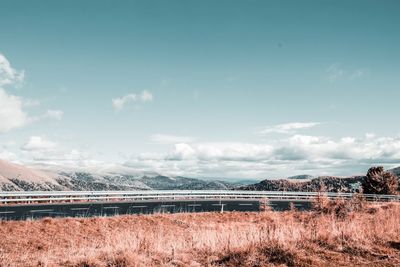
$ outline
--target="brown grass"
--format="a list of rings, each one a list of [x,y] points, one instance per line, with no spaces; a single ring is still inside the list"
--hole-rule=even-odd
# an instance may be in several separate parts
[[[288,212],[232,213],[167,214],[76,219],[71,218],[59,219],[44,219],[36,221],[12,221],[0,223],[0,266],[147,266],[400,266],[400,204],[369,205],[358,211],[348,210],[345,216],[337,216],[336,212],[298,212],[293,210]]]

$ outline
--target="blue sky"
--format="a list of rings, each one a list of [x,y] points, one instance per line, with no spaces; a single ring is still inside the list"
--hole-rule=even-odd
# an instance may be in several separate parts
[[[399,1],[216,1],[10,1],[0,0],[0,158],[30,164],[119,169],[198,177],[269,178],[303,173],[345,175],[365,172],[371,164],[382,164],[388,167],[400,165],[400,130],[397,124],[399,115],[400,39]]]

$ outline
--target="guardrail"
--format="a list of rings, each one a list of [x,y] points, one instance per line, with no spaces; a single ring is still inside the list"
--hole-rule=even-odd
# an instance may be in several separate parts
[[[256,199],[265,201],[268,200],[295,200],[312,201],[324,195],[331,199],[345,198],[350,199],[355,195],[351,193],[339,193],[301,192],[275,191],[247,191],[225,190],[151,190],[149,191],[22,191],[0,192],[0,205],[28,204],[41,203],[87,202],[102,201],[106,202],[143,200],[198,199]],[[379,202],[386,201],[393,201],[400,202],[400,195],[379,195],[363,194],[364,198],[368,201],[375,201]]]

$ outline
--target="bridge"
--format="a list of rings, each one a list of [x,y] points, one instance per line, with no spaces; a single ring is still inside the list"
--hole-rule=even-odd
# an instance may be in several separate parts
[[[305,210],[310,209],[314,201],[321,196],[325,196],[331,199],[350,199],[355,195],[351,193],[336,193],[267,191],[207,190],[150,190],[148,191],[22,191],[0,192],[0,219],[25,219],[29,218],[78,216],[82,217],[91,216],[107,216],[121,214],[141,214],[161,212],[172,212],[237,211],[258,211],[268,206],[275,210],[286,210],[294,206],[298,210]],[[400,202],[400,195],[376,195],[364,194],[364,198],[368,201],[385,202],[391,201]]]

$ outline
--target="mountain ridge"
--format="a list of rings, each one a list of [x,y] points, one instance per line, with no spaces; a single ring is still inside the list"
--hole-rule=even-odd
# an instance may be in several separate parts
[[[298,176],[293,176],[283,179],[267,179],[255,184],[239,187],[240,190],[272,191],[294,191],[315,192],[319,191],[338,192],[352,193],[361,192],[361,184],[365,177],[364,175],[358,175],[345,177],[327,176],[321,176],[310,178],[306,175],[300,175]],[[400,183],[400,167],[397,167],[387,170],[393,173],[398,177]]]
[[[18,164],[0,160],[0,191],[49,191],[53,190],[58,191],[74,190],[78,191],[87,190],[97,190],[101,191],[106,190],[231,190],[229,189],[272,191],[318,191],[323,189],[332,192],[358,192],[362,181],[366,177],[361,175],[345,177],[325,176],[314,177],[309,175],[301,175],[293,176],[283,179],[267,179],[256,183],[236,182],[231,182],[220,180],[206,180],[179,176],[173,177],[157,174],[146,175],[140,176],[141,175],[75,171],[56,171],[42,170],[28,167]],[[400,175],[400,166],[389,170],[398,176]]]
[[[364,177],[364,176],[339,177],[331,176],[320,176],[320,177],[311,179],[303,180],[284,179],[272,180],[267,179],[255,184],[239,187],[240,190],[263,191],[295,191],[312,192],[316,192],[321,190],[331,192],[359,192],[359,188]]]
[[[53,190],[57,191],[74,190],[78,191],[85,190],[174,190],[224,190],[231,189],[244,184],[240,183],[232,183],[224,181],[212,180],[214,181],[183,177],[181,176],[173,177],[158,175],[151,176],[147,175],[142,176],[127,174],[106,173],[102,174],[80,171],[44,171],[1,160],[0,163],[0,191],[49,191]]]

